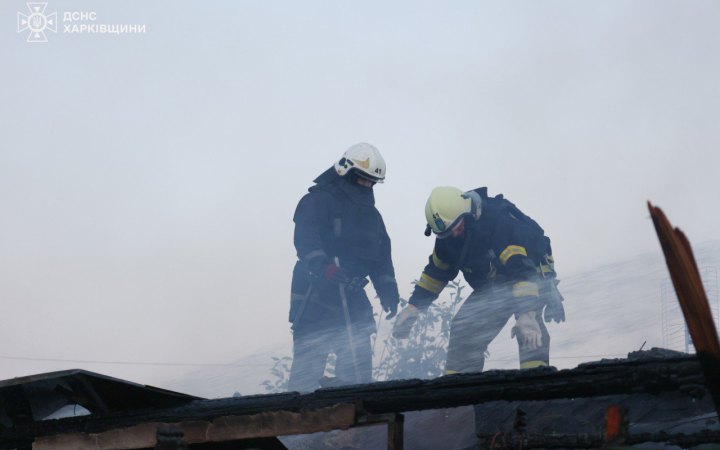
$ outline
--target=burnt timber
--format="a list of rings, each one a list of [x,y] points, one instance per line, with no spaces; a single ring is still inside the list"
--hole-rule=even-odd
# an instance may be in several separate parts
[[[648,202],[648,208],[656,230],[685,320],[703,370],[708,381],[708,387],[715,403],[716,410],[720,413],[720,343],[712,314],[691,245],[685,234],[679,228],[674,228],[661,209]]]
[[[550,367],[525,370],[492,371],[483,373],[451,375],[431,380],[407,380],[322,389],[309,394],[290,393],[210,400],[194,400],[180,406],[119,412],[53,420],[31,421],[0,429],[0,448],[62,448],[62,442],[73,443],[65,448],[152,448],[157,427],[162,424],[173,424],[184,430],[189,444],[200,444],[343,429],[374,423],[394,423],[393,418],[401,412],[444,408],[498,401],[543,400],[629,394],[655,394],[671,391],[699,397],[705,392],[705,380],[698,360],[693,356],[662,358],[639,358],[632,355],[629,359],[601,361],[559,371]],[[104,438],[115,440],[104,447],[101,443]]]

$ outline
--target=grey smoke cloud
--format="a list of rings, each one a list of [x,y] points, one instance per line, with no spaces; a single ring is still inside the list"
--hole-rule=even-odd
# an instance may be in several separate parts
[[[489,186],[491,194],[502,192],[540,222],[551,236],[561,277],[659,248],[643,203],[650,198],[695,242],[718,238],[718,127],[718,6],[711,2],[652,2],[576,4],[572,2],[341,4],[317,2],[237,3],[54,1],[48,7],[59,10],[95,10],[102,20],[147,24],[147,34],[134,36],[73,36],[49,33],[47,44],[30,44],[10,25],[0,27],[3,70],[0,74],[0,301],[0,356],[121,361],[226,362],[290,341],[287,319],[290,273],[294,259],[291,218],[296,203],[314,177],[325,169],[353,142],[367,141],[379,147],[388,163],[388,182],[375,190],[392,241],[401,294],[407,297],[433,243],[422,235],[424,201],[434,185]],[[88,369],[147,383],[162,384],[184,368],[117,365],[82,365]],[[0,378],[68,368],[68,363],[2,360]],[[9,25],[24,2],[3,2],[0,13]]]

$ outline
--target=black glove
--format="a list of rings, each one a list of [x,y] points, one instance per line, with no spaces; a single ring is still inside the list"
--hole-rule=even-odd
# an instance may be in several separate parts
[[[369,282],[367,278],[363,277],[353,277],[350,281],[346,286],[347,291],[363,291],[365,287]]]
[[[400,300],[397,284],[393,278],[391,281],[388,281],[375,286],[376,291],[380,300],[381,305],[383,309],[387,313],[386,319],[392,319],[397,313],[398,307]]]
[[[385,319],[391,319],[397,315],[398,306],[400,301],[398,296],[398,298],[389,301],[386,299],[381,298],[380,300],[383,310],[387,313]]]
[[[564,322],[565,320],[565,313],[563,305],[564,299],[557,288],[558,281],[554,279],[548,280],[548,291],[546,294],[546,305],[544,311],[544,318],[545,322],[549,322],[553,321],[557,323]]]

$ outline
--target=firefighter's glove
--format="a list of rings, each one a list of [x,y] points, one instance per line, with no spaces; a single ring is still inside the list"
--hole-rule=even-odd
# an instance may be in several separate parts
[[[396,316],[400,300],[399,297],[392,299],[388,299],[385,297],[380,297],[381,305],[383,309],[387,314],[385,319],[391,319]]]
[[[416,322],[420,313],[418,308],[410,304],[408,304],[406,308],[401,311],[396,320],[393,329],[393,337],[400,339],[407,339],[413,326]]]
[[[382,308],[387,314],[386,319],[390,319],[396,316],[400,299],[396,281],[393,277],[392,280],[379,283],[375,285],[375,289],[380,301]]]
[[[557,287],[558,281],[553,279],[548,282],[548,288],[546,305],[544,311],[544,318],[545,322],[549,322],[553,321],[557,323],[564,322],[565,320],[565,313],[563,303],[564,299]]]
[[[347,282],[346,289],[349,291],[363,291],[365,287],[369,282],[367,278],[363,277],[353,277],[348,284]]]
[[[518,337],[519,344],[521,348],[529,350],[534,350],[542,346],[542,334],[539,323],[536,318],[536,311],[530,311],[517,315],[516,320],[516,324],[511,331],[511,338]]]
[[[339,267],[334,263],[329,263],[325,268],[324,272],[323,272],[325,280],[335,283],[340,284],[349,284],[352,280],[349,274],[344,270]]]

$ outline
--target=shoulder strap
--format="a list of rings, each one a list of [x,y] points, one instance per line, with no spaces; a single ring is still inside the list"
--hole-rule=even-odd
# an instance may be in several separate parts
[[[537,240],[543,248],[543,253],[550,255],[552,254],[550,243],[550,239],[546,236],[543,228],[533,219],[520,210],[514,203],[504,197],[502,193],[492,197],[487,196],[487,187],[482,187],[475,190],[483,199],[488,206],[487,211],[490,215],[498,214],[506,212],[518,220],[524,223],[534,232]]]
[[[508,211],[515,217],[525,223],[529,225],[537,232],[541,235],[544,235],[544,231],[542,227],[533,219],[524,213],[513,203],[506,199],[502,199]]]

